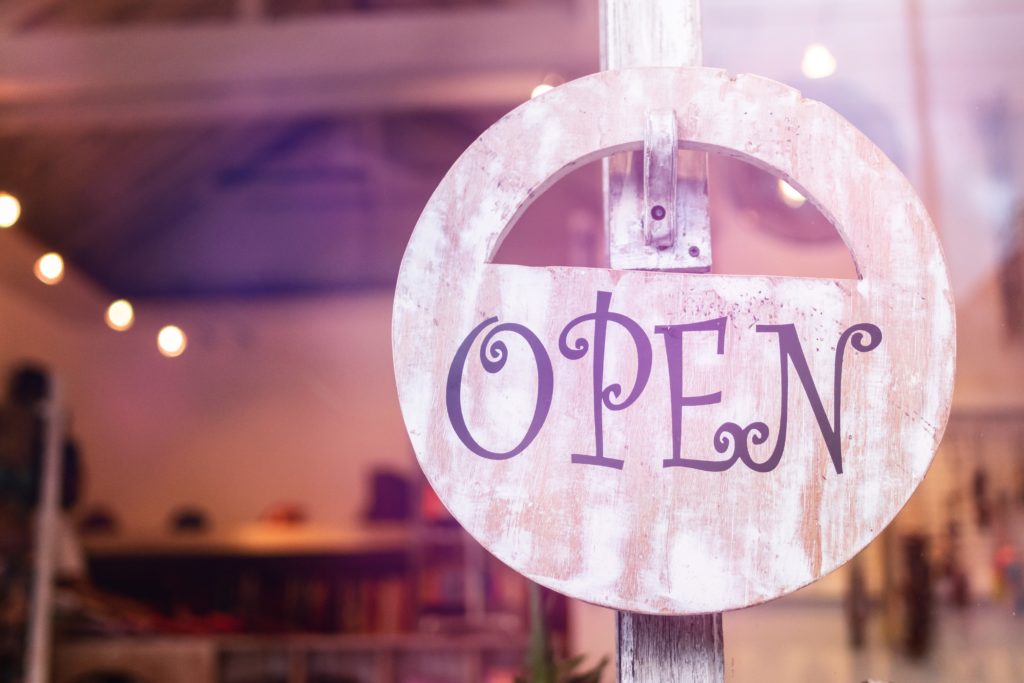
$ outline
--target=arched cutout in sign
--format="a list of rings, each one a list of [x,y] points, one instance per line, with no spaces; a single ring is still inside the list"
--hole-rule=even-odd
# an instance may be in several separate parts
[[[618,609],[652,613],[707,613],[753,605],[807,585],[851,558],[889,523],[921,481],[939,443],[949,411],[955,360],[954,310],[941,248],[925,210],[905,177],[871,142],[833,111],[774,81],[701,68],[653,68],[605,72],[580,79],[524,104],[500,120],[462,155],[436,190],[415,228],[400,270],[393,317],[393,351],[402,412],[420,464],[443,502],[470,533],[512,568],[562,593]],[[773,171],[810,198],[837,227],[858,266],[859,280],[707,275],[586,268],[530,268],[489,263],[505,233],[535,196],[577,165],[614,151],[641,148],[646,110],[675,110],[682,147],[728,154]]]

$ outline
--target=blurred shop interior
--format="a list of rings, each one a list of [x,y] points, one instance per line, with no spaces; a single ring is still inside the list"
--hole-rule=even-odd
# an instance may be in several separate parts
[[[598,0],[0,0],[0,261],[0,366],[6,386],[0,416],[0,681],[20,681],[33,593],[31,513],[38,499],[40,400],[56,391],[67,412],[53,608],[52,680],[61,683],[445,683],[537,681],[538,660],[585,657],[559,681],[614,680],[614,614],[536,588],[488,555],[452,520],[419,473],[399,411],[390,355],[391,302],[399,261],[419,213],[449,166],[489,125],[530,97],[599,69]],[[1013,0],[704,0],[704,64],[774,78],[828,104],[867,134],[903,170],[928,206],[944,244],[959,316],[957,374],[952,417],[928,478],[895,522],[852,563],[797,594],[724,617],[728,681],[1023,681],[1024,677],[1024,53],[1024,4]],[[715,272],[856,278],[851,257],[832,225],[796,189],[743,162],[712,155],[709,164]],[[605,263],[600,163],[574,171],[534,202],[502,246],[497,261],[530,265],[600,266]]]

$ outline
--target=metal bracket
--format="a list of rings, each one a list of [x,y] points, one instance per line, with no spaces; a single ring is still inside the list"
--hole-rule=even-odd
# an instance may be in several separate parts
[[[660,250],[672,247],[677,237],[676,190],[678,141],[676,128],[677,124],[674,110],[657,110],[649,112],[645,127],[644,153],[644,199],[643,203],[644,237],[645,244]]]
[[[635,153],[615,156],[608,160],[608,189],[609,255],[611,267],[618,269],[640,269],[709,272],[712,262],[707,183],[707,158],[705,153],[678,149],[678,123],[674,110],[655,110],[647,113],[643,154]]]

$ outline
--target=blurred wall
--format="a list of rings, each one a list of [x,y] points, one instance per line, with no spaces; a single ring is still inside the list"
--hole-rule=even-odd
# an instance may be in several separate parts
[[[317,523],[348,526],[357,524],[368,504],[365,483],[372,468],[389,467],[412,473],[415,467],[398,408],[389,349],[391,296],[389,292],[251,303],[153,304],[141,305],[136,325],[126,333],[113,333],[100,322],[107,299],[70,275],[59,287],[47,288],[38,282],[0,283],[0,368],[27,358],[54,366],[66,385],[72,432],[81,442],[85,468],[85,502],[105,504],[118,513],[128,533],[163,528],[171,508],[190,503],[207,509],[218,531],[253,521],[275,501],[301,502]],[[154,344],[157,328],[173,321],[190,334],[187,352],[175,360],[160,356]],[[5,257],[22,250],[18,235],[4,234]],[[26,267],[20,258],[4,266]],[[79,313],[69,317],[66,307],[74,306]]]

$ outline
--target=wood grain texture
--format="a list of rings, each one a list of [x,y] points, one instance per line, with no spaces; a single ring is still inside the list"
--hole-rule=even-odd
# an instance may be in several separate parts
[[[623,2],[616,0],[601,0],[601,50],[603,71],[637,67],[668,67],[701,65],[703,53],[701,31],[700,3],[687,0],[676,2]]]
[[[948,415],[955,358],[954,314],[948,276],[933,227],[907,179],[870,141],[834,111],[773,80],[700,68],[650,68],[600,73],[566,84],[517,108],[489,129],[463,154],[437,188],[414,231],[399,273],[393,318],[393,353],[402,412],[420,465],[445,504],[472,535],[510,567],[560,592],[617,609],[660,614],[706,613],[756,604],[799,588],[840,566],[879,533],[905,503],[930,465]],[[647,109],[675,109],[682,147],[731,155],[776,173],[808,197],[835,225],[852,252],[859,280],[724,276],[586,268],[533,268],[489,263],[506,233],[535,197],[573,168],[610,152],[640,149]],[[870,354],[849,350],[843,366],[842,431],[844,471],[837,474],[795,372],[791,374],[787,447],[778,468],[760,473],[739,464],[722,473],[662,467],[672,450],[672,413],[664,347],[654,327],[727,317],[723,355],[707,335],[688,336],[685,347],[686,394],[722,393],[721,404],[684,408],[683,457],[721,459],[711,442],[722,422],[763,420],[772,430],[767,443],[751,451],[762,462],[773,445],[780,416],[779,343],[756,329],[756,325],[793,324],[829,416],[837,339],[853,323],[869,322],[881,328],[884,341]],[[492,316],[529,327],[548,351],[554,375],[551,409],[542,430],[522,453],[499,462],[474,455],[457,435],[446,413],[445,387],[455,352],[472,330]],[[558,337],[570,320],[594,310],[598,291],[611,293],[611,310],[635,319],[651,340],[655,363],[641,398],[625,411],[604,413],[604,454],[624,460],[622,469],[573,464],[572,453],[594,453],[593,359],[571,360],[559,354]],[[507,364],[495,375],[481,369],[475,346],[459,389],[468,428],[481,444],[504,450],[519,442],[537,403],[537,371],[529,348],[520,337],[506,333]],[[631,387],[637,363],[630,336],[611,330],[604,369],[607,380]]]
[[[721,613],[684,616],[649,615],[623,612],[618,612],[616,621],[619,646],[618,667],[618,682],[623,683],[664,683],[668,681],[679,683],[705,683],[724,680],[724,655],[722,617]]]

